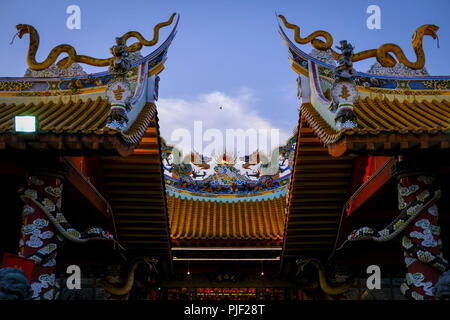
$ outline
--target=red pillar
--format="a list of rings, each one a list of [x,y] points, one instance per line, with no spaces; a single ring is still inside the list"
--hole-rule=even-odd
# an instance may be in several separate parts
[[[419,300],[433,300],[434,296],[432,291],[444,269],[447,262],[443,259],[441,251],[441,241],[439,237],[440,231],[438,224],[438,208],[436,203],[440,196],[440,191],[437,187],[433,176],[425,171],[421,172],[415,169],[397,171],[399,209],[401,210],[410,206],[417,215],[411,223],[405,228],[402,241],[402,245],[404,250],[405,262],[407,269],[406,280],[401,287],[403,294],[412,299]],[[425,199],[422,204],[417,200]],[[413,209],[417,208],[417,212]]]
[[[31,285],[33,292],[33,299],[40,300],[49,300],[53,299],[56,292],[54,289],[56,281],[53,271],[56,264],[56,257],[58,246],[62,240],[61,235],[58,235],[58,231],[43,209],[60,212],[61,207],[62,189],[62,177],[46,174],[31,176],[28,179],[28,185],[22,192],[20,196],[24,204],[22,214],[23,221],[22,230],[22,237],[19,244],[19,255],[34,260],[35,264],[31,279]]]

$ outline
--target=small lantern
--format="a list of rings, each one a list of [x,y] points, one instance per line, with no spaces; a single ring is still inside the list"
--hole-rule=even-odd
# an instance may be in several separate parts
[[[36,116],[15,116],[14,121],[15,119],[15,131],[18,132],[28,132],[28,133],[32,132],[36,132],[37,128]]]

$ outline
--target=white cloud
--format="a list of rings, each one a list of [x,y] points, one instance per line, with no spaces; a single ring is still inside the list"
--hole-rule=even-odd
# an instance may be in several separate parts
[[[228,95],[222,92],[218,91],[199,95],[190,100],[175,98],[162,98],[157,102],[158,108],[158,113],[161,136],[166,140],[168,144],[174,144],[183,150],[183,153],[193,149],[193,140],[199,136],[194,136],[194,121],[201,121],[203,137],[203,151],[205,155],[210,156],[205,148],[212,142],[210,141],[205,141],[205,133],[214,133],[211,129],[216,129],[215,133],[220,131],[224,140],[226,136],[226,129],[241,129],[248,132],[255,130],[265,129],[268,134],[276,132],[270,130],[278,130],[278,139],[269,140],[263,139],[261,135],[258,135],[259,143],[263,143],[258,148],[266,153],[277,146],[284,144],[291,134],[291,128],[280,128],[276,124],[271,122],[270,114],[261,115],[258,111],[257,106],[257,100],[252,90],[244,88],[239,91],[235,96]],[[187,138],[190,134],[191,138],[181,142],[172,140],[172,135],[181,132]],[[246,150],[237,149],[238,156],[251,153],[258,147],[250,148],[247,141]],[[230,140],[222,141],[227,143],[227,151],[229,150]],[[271,112],[276,113],[276,105]],[[195,150],[200,151],[196,145]]]

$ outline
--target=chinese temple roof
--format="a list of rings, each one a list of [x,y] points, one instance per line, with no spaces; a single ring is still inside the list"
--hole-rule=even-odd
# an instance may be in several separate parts
[[[110,153],[126,156],[130,154],[140,141],[156,112],[154,98],[147,99],[147,82],[142,79],[153,77],[149,83],[155,83],[154,79],[164,68],[164,63],[167,58],[167,51],[176,33],[177,20],[168,38],[153,52],[133,63],[126,77],[133,85],[134,95],[132,101],[136,104],[129,116],[130,122],[125,130],[106,127],[106,121],[111,109],[111,105],[105,97],[105,90],[108,84],[113,82],[115,76],[108,71],[87,75],[82,75],[70,77],[41,77],[37,78],[27,77],[16,78],[12,77],[0,78],[0,149],[5,148],[37,150],[42,149],[53,151],[57,150],[67,155],[80,154],[86,151],[99,154]],[[33,139],[16,133],[14,129],[14,119],[15,115],[24,115],[37,116],[37,137]],[[153,89],[157,92],[157,83]]]
[[[109,64],[109,71],[86,75],[74,75],[70,77],[49,77],[50,68],[37,72],[48,77],[0,78],[0,150],[11,153],[22,150],[28,153],[45,150],[38,157],[50,157],[56,154],[70,162],[70,156],[86,156],[95,155],[101,166],[94,171],[95,179],[102,180],[97,187],[101,189],[109,211],[111,209],[116,238],[125,249],[124,253],[129,257],[145,254],[161,259],[170,260],[170,239],[164,187],[164,180],[161,162],[156,101],[158,100],[158,74],[163,70],[169,47],[176,34],[177,19],[169,36],[156,50],[144,57],[135,52],[132,61],[126,54],[122,65]],[[28,133],[16,132],[14,120],[15,115],[36,116],[36,132]],[[124,125],[117,126],[118,118],[111,117],[117,107],[123,107],[128,122]],[[139,46],[139,41],[132,46]],[[170,21],[163,24],[169,25],[174,14]]]
[[[130,254],[140,254],[144,252],[160,258],[170,256],[169,230],[164,189],[164,182],[161,166],[157,115],[154,116],[141,141],[130,156],[126,157],[118,156],[102,156],[106,189],[113,212],[117,229],[117,236],[120,242]]]
[[[351,178],[354,164],[350,157],[341,157],[337,158],[330,155],[306,120],[302,115],[299,120],[299,132],[295,163],[291,186],[288,210],[289,210],[284,238],[283,253],[283,258],[293,258],[303,255],[315,255],[319,257],[326,257],[331,251],[337,234],[343,206],[348,198]]]
[[[163,167],[165,171],[165,185],[172,242],[178,246],[207,244],[216,247],[220,242],[227,245],[234,244],[243,245],[244,243],[263,247],[280,246],[283,238],[286,215],[287,195],[291,180],[296,138],[296,132],[285,145],[276,147],[269,157],[262,152],[256,151],[250,155],[238,158],[226,152],[215,159],[193,152],[183,157],[181,151],[173,146],[162,144],[163,160]]]
[[[172,196],[167,197],[170,226],[172,240],[178,241],[189,240],[225,240],[229,241],[246,240],[278,240],[283,239],[285,215],[286,201],[284,196],[280,195],[270,200],[231,202],[207,201],[202,201]]]
[[[349,152],[356,148],[361,149],[356,144],[364,139],[373,144],[366,144],[364,150],[383,149],[387,152],[395,147],[406,148],[422,143],[425,148],[425,141],[442,148],[448,148],[449,142],[448,132],[450,132],[450,101],[444,100],[439,102],[435,99],[420,101],[416,100],[400,102],[398,99],[390,100],[385,97],[382,101],[379,97],[371,98],[358,99],[354,106],[354,110],[357,116],[357,122],[358,126],[352,129],[345,129],[338,132],[327,123],[310,103],[303,103],[300,109],[308,122],[316,133],[323,144],[330,145],[336,144],[341,140],[346,140],[345,150],[331,150],[332,154],[340,155],[344,152]],[[376,138],[389,135],[388,141]],[[426,135],[428,139],[424,140]]]
[[[353,105],[356,122],[356,126],[349,128],[338,128],[334,120],[336,113],[332,110],[333,102],[331,91],[335,82],[334,73],[335,67],[319,59],[307,54],[295,46],[280,27],[280,33],[288,48],[293,69],[299,76],[299,96],[302,100],[300,108],[302,114],[321,142],[327,147],[330,154],[334,156],[359,153],[372,152],[391,154],[399,150],[404,151],[419,146],[424,149],[432,148],[436,150],[449,149],[450,137],[448,133],[450,129],[450,76],[430,76],[416,75],[412,71],[410,76],[406,77],[402,75],[385,75],[356,72],[352,80],[355,84],[357,98]],[[314,52],[320,51],[314,48]]]
[[[62,100],[56,101],[40,102],[24,104],[8,104],[4,103],[0,105],[0,147],[6,148],[6,142],[10,141],[12,136],[16,135],[14,127],[14,117],[18,115],[36,116],[38,126],[39,141],[27,140],[22,147],[38,144],[39,148],[48,148],[48,144],[57,149],[63,149],[65,144],[71,149],[81,149],[83,144],[92,149],[97,149],[101,146],[107,149],[116,146],[125,150],[139,143],[156,111],[155,103],[148,102],[142,109],[133,125],[123,132],[106,127],[105,124],[111,107],[105,98],[97,97],[94,101],[90,98],[83,100],[81,96],[76,100],[68,100],[65,104]],[[7,144],[13,146],[15,144]]]
[[[354,54],[351,44],[341,40],[341,55],[331,49],[333,42],[331,35],[324,31],[317,31],[326,41],[315,39],[311,41],[311,37],[301,38],[299,27],[286,22],[285,18],[280,16],[287,28],[294,30],[294,38],[297,43],[303,44],[310,43],[315,48],[310,55],[299,49],[289,38],[280,26],[280,34],[288,48],[292,69],[297,73],[298,97],[301,101],[299,112],[299,126],[283,247],[283,261],[293,261],[297,256],[306,255],[327,258],[332,252],[347,202],[359,185],[364,157],[373,154],[391,156],[413,149],[441,151],[450,147],[450,76],[426,76],[423,64],[406,62],[415,66],[410,68],[395,61],[396,65],[385,72],[377,69],[377,74],[358,72],[353,69],[352,62],[360,61],[362,56],[372,57],[376,50]],[[375,57],[386,66],[385,57]],[[391,74],[394,69],[402,72]],[[390,49],[396,45],[389,44]]]

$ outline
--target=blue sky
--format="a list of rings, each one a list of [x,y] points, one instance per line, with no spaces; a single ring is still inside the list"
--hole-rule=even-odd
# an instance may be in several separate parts
[[[177,126],[192,127],[193,120],[204,120],[206,126],[222,128],[229,127],[251,128],[257,126],[279,128],[283,139],[292,132],[298,121],[295,74],[290,67],[287,49],[278,33],[275,11],[285,15],[287,20],[300,26],[302,37],[320,28],[331,33],[336,45],[339,40],[348,39],[356,48],[356,52],[377,47],[384,43],[391,42],[400,45],[410,60],[416,60],[411,45],[411,37],[415,29],[422,24],[437,24],[439,28],[440,49],[430,37],[424,39],[426,66],[431,75],[450,75],[448,59],[450,55],[450,20],[448,16],[450,5],[449,0],[405,1],[385,1],[371,0],[333,1],[329,0],[313,1],[202,0],[152,1],[64,1],[6,1],[0,4],[0,41],[3,45],[0,63],[0,76],[22,76],[26,68],[26,55],[28,47],[28,35],[21,39],[16,38],[13,45],[8,45],[19,23],[31,24],[39,31],[41,43],[37,55],[37,61],[44,59],[53,47],[62,43],[72,44],[79,53],[101,58],[109,56],[109,49],[114,43],[114,38],[130,30],[140,31],[147,39],[152,38],[153,25],[167,19],[173,11],[180,13],[181,17],[177,35],[170,49],[165,71],[161,73],[159,110],[161,130],[166,137]],[[74,3],[81,8],[81,30],[70,30],[66,28],[67,13],[66,8]],[[369,5],[378,5],[381,9],[381,30],[370,30],[365,26],[368,15],[365,11]],[[374,59],[356,64],[357,70],[364,71],[373,63]],[[96,72],[102,69],[82,65],[87,72]],[[160,33],[162,42],[171,28],[166,28]],[[147,55],[153,48],[144,48],[142,54]],[[298,45],[308,53],[311,47]],[[222,114],[218,112],[219,104],[224,104]],[[286,32],[292,37],[291,29]]]

